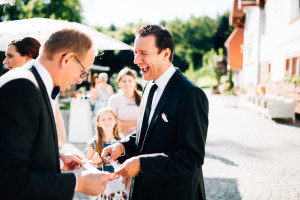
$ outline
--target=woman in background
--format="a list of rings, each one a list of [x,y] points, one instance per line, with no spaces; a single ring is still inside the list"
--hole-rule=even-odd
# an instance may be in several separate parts
[[[137,72],[125,66],[118,74],[117,78],[118,84],[121,89],[120,92],[112,96],[109,100],[108,106],[115,112],[119,120],[120,134],[121,138],[125,137],[130,134],[135,130],[139,111],[139,107],[141,99],[141,94],[137,89],[137,85],[136,80],[137,76]]]
[[[31,59],[35,59],[38,57],[39,53],[40,44],[36,39],[29,37],[25,37],[25,38],[18,40],[14,40],[10,43],[9,44],[6,53],[6,57],[3,61],[3,64],[7,66],[9,70],[10,70],[16,67],[20,67],[31,60]]]
[[[90,88],[91,91],[94,87],[95,89],[95,86],[101,83],[101,82],[98,77],[100,75],[98,73],[94,73],[92,76]]]

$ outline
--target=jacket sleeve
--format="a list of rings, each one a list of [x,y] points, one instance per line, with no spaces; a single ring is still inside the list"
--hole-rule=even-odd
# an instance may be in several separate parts
[[[118,161],[122,163],[126,160],[132,157],[137,155],[137,153],[136,148],[137,150],[136,143],[136,131],[133,132],[133,133],[127,136],[120,141],[121,144],[123,144],[125,152],[124,151],[124,155],[120,156],[120,158],[118,158]]]
[[[0,189],[1,197],[8,197],[6,199],[72,199],[74,192],[76,179],[74,173],[64,173],[64,174],[40,170],[32,164],[32,152],[36,151],[36,146],[38,142],[39,133],[38,132],[41,109],[40,105],[41,97],[39,90],[32,82],[26,79],[17,79],[7,83],[0,88],[0,148]],[[37,162],[44,162],[42,159]]]
[[[178,123],[176,131],[173,135],[175,135],[176,146],[177,147],[166,152],[150,154],[140,155],[140,161],[142,170],[143,178],[145,182],[155,181],[172,178],[181,177],[192,174],[200,167],[203,165],[205,153],[205,147],[208,125],[208,101],[204,92],[199,87],[193,87],[180,96],[181,98],[177,106],[178,106],[177,121]]]

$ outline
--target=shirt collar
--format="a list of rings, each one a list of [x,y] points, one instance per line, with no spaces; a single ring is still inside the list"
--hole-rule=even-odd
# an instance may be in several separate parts
[[[162,90],[164,90],[164,89],[166,86],[168,82],[175,72],[176,70],[174,66],[173,65],[172,63],[171,65],[158,79],[153,82],[156,84],[157,84],[158,88]]]
[[[36,60],[34,60],[32,64],[36,69],[41,77],[42,80],[46,88],[48,95],[51,101],[51,94],[54,86],[53,81],[50,74],[42,64],[41,64]]]

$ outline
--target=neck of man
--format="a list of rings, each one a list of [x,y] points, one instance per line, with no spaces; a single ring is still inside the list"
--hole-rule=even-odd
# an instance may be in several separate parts
[[[49,73],[52,79],[54,87],[55,86],[59,86],[58,78],[57,74],[58,76],[58,69],[55,67],[53,66],[57,66],[57,63],[53,63],[55,62],[53,60],[49,60],[47,56],[44,54],[43,54],[37,58],[37,60]]]
[[[157,80],[162,74],[163,74],[167,71],[172,64],[169,60],[165,62],[161,65],[160,69],[161,69],[159,76],[153,81]]]

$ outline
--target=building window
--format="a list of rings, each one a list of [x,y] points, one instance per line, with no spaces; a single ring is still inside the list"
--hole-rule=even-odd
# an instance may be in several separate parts
[[[285,81],[290,82],[294,78],[298,78],[300,74],[300,56],[296,56],[298,57],[294,57],[286,59],[285,77]]]

